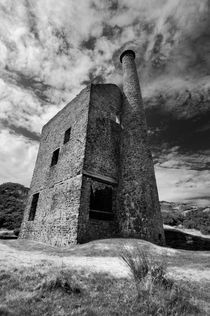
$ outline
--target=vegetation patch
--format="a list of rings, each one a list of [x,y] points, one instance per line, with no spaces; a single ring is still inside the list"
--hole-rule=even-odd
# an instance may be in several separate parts
[[[201,308],[195,304],[195,298],[193,298],[192,292],[188,285],[176,282],[174,280],[167,277],[167,265],[165,259],[165,257],[159,260],[147,254],[140,248],[136,247],[132,251],[126,248],[122,254],[122,258],[129,268],[132,275],[136,287],[138,304],[137,309],[139,312],[143,310],[144,311],[141,315],[202,315]]]
[[[163,201],[159,204],[161,204],[161,210],[164,224],[172,226],[180,226],[184,228],[192,229],[196,229],[200,231],[204,234],[210,234],[210,208],[194,206],[190,204],[184,203],[179,203],[167,202]]]
[[[19,229],[22,221],[24,209],[26,204],[26,201],[29,189],[20,184],[16,183],[12,183],[8,182],[10,183],[5,183],[1,185],[0,186],[0,228],[8,229],[10,230]],[[16,230],[16,234],[18,234],[18,230]]]
[[[162,259],[158,261],[154,258],[137,248],[135,248],[131,251],[124,247],[122,254],[122,258],[131,271],[131,278],[126,278],[116,279],[106,274],[69,270],[67,266],[63,265],[59,267],[55,266],[51,266],[46,263],[28,268],[23,268],[7,270],[4,269],[0,270],[0,315],[31,316],[48,315],[52,316],[67,315],[87,315],[91,316],[98,315],[135,315],[205,315],[205,313],[196,301],[196,292],[191,289],[188,284],[182,284],[175,282],[167,277],[166,271],[167,265]]]
[[[201,231],[201,233],[206,234],[210,234],[210,212],[206,212],[202,210],[204,209],[197,209],[199,210],[194,210],[187,213],[185,217],[183,222],[183,226],[190,229],[197,229]]]

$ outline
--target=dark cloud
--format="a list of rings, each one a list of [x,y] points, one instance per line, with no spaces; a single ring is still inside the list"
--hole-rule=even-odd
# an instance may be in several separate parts
[[[95,10],[100,12],[101,11],[107,10],[111,12],[112,13],[116,11],[118,8],[119,10],[119,0],[108,0],[100,2],[101,1],[94,0],[92,2],[91,0],[90,7],[93,8]]]
[[[109,24],[105,24],[103,25],[102,36],[103,36],[109,39],[111,38],[112,39],[118,37],[120,37],[122,33],[123,29],[116,25],[114,26],[110,26]]]
[[[136,62],[145,103],[151,146],[153,151],[160,195],[164,199],[173,199],[207,196],[210,186],[209,166],[210,162],[210,130],[210,82],[209,78],[210,66],[210,0],[130,0],[105,0],[62,0],[36,1],[24,0],[16,1],[8,0],[0,4],[0,50],[1,54],[0,91],[1,110],[0,118],[4,124],[0,134],[2,144],[0,162],[3,167],[0,175],[9,181],[13,178],[11,172],[26,185],[28,185],[24,177],[23,151],[28,163],[27,171],[33,169],[33,157],[37,149],[37,142],[41,128],[50,118],[68,102],[86,85],[92,83],[115,83],[122,88],[122,72],[119,58],[120,52],[128,47],[136,51]],[[8,163],[8,151],[15,160],[15,165],[12,158]],[[13,145],[7,149],[8,142]]]
[[[7,66],[6,65],[5,70],[0,72],[0,77],[6,82],[10,83],[24,89],[29,90],[30,90],[32,94],[36,94],[35,95],[40,101],[41,102],[48,103],[50,102],[49,98],[46,93],[51,87],[43,82],[39,80],[34,77],[32,77],[17,70],[11,69]]]
[[[25,3],[27,11],[28,21],[30,33],[34,35],[34,37],[38,40],[40,40],[39,33],[39,31],[37,23],[37,16],[35,15],[35,11],[32,2],[29,0],[25,0]]]
[[[96,37],[91,36],[86,40],[82,41],[81,45],[81,49],[83,49],[94,50],[97,39]]]
[[[209,148],[210,138],[210,100],[208,99],[208,95],[202,94],[202,92],[193,90],[194,91],[185,90],[184,92],[174,93],[174,95],[167,95],[159,94],[152,98],[145,99],[145,103],[148,126],[151,130],[150,139],[153,144],[167,143],[171,146],[177,146],[194,151],[199,150],[204,150]]]
[[[159,163],[168,168],[173,167],[180,168],[184,167],[196,170],[210,170],[210,160],[208,159],[210,147],[210,101],[208,97],[208,91],[205,91],[193,89],[192,91],[186,90],[175,93],[171,95],[167,94],[160,94],[152,97],[145,100],[147,122],[149,129],[149,138],[154,157],[155,162]],[[175,151],[171,150],[175,147]],[[167,164],[166,162],[170,160]]]
[[[59,29],[57,29],[53,30],[53,34],[57,39],[59,44],[56,53],[59,55],[63,55],[61,54],[68,55],[69,53],[69,51],[72,46],[69,40],[69,36],[66,34],[66,30],[63,28]]]
[[[28,139],[33,141],[38,142],[40,139],[40,135],[29,130],[24,127],[20,126],[18,126],[11,124],[6,120],[0,120],[0,122],[3,128],[6,128],[13,133],[15,133],[17,135],[23,136]]]

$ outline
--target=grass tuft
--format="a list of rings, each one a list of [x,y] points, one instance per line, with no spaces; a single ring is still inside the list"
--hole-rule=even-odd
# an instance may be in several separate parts
[[[167,277],[167,265],[164,258],[158,261],[153,257],[141,249],[136,246],[133,250],[126,248],[123,249],[121,257],[123,261],[127,264],[133,277],[137,292],[136,308],[142,311],[142,315],[200,315],[200,308],[194,304],[190,289],[189,289]]]

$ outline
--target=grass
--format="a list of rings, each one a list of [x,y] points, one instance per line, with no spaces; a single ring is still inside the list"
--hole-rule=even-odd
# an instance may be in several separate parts
[[[193,293],[191,284],[178,283],[167,277],[167,265],[165,260],[165,256],[158,260],[154,257],[148,255],[147,253],[137,246],[132,251],[125,248],[121,256],[123,260],[128,266],[133,277],[136,288],[138,305],[143,315],[204,315],[204,312],[201,307],[195,303],[195,297],[191,294]]]
[[[100,273],[88,273],[84,271],[76,271],[68,269],[65,265],[60,266],[50,265],[46,263],[26,268],[22,268],[0,269],[0,316],[45,316],[86,315],[91,316],[102,315],[146,315],[205,315],[205,313],[196,301],[196,293],[192,289],[192,285],[188,284],[180,284],[173,281],[168,278],[166,273],[167,265],[163,259],[157,260],[137,247],[131,251],[124,247],[121,254],[123,260],[129,268],[131,272],[131,278],[120,279],[114,278],[109,275]]]

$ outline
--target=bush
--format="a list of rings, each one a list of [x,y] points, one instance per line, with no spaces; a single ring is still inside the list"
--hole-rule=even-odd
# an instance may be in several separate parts
[[[202,208],[197,210],[194,210],[186,214],[186,216],[183,222],[184,227],[188,228],[200,230],[202,233],[206,234],[210,234],[210,214],[208,213],[203,212]]]
[[[5,229],[13,230],[20,227],[22,221],[23,215],[24,210],[28,193],[28,188],[27,188],[20,184],[14,183],[5,183],[1,185],[0,186],[0,228],[7,228]]]
[[[162,214],[164,224],[173,226],[177,226],[183,223],[184,217],[181,213],[173,211],[172,213],[166,212],[163,211]]]

